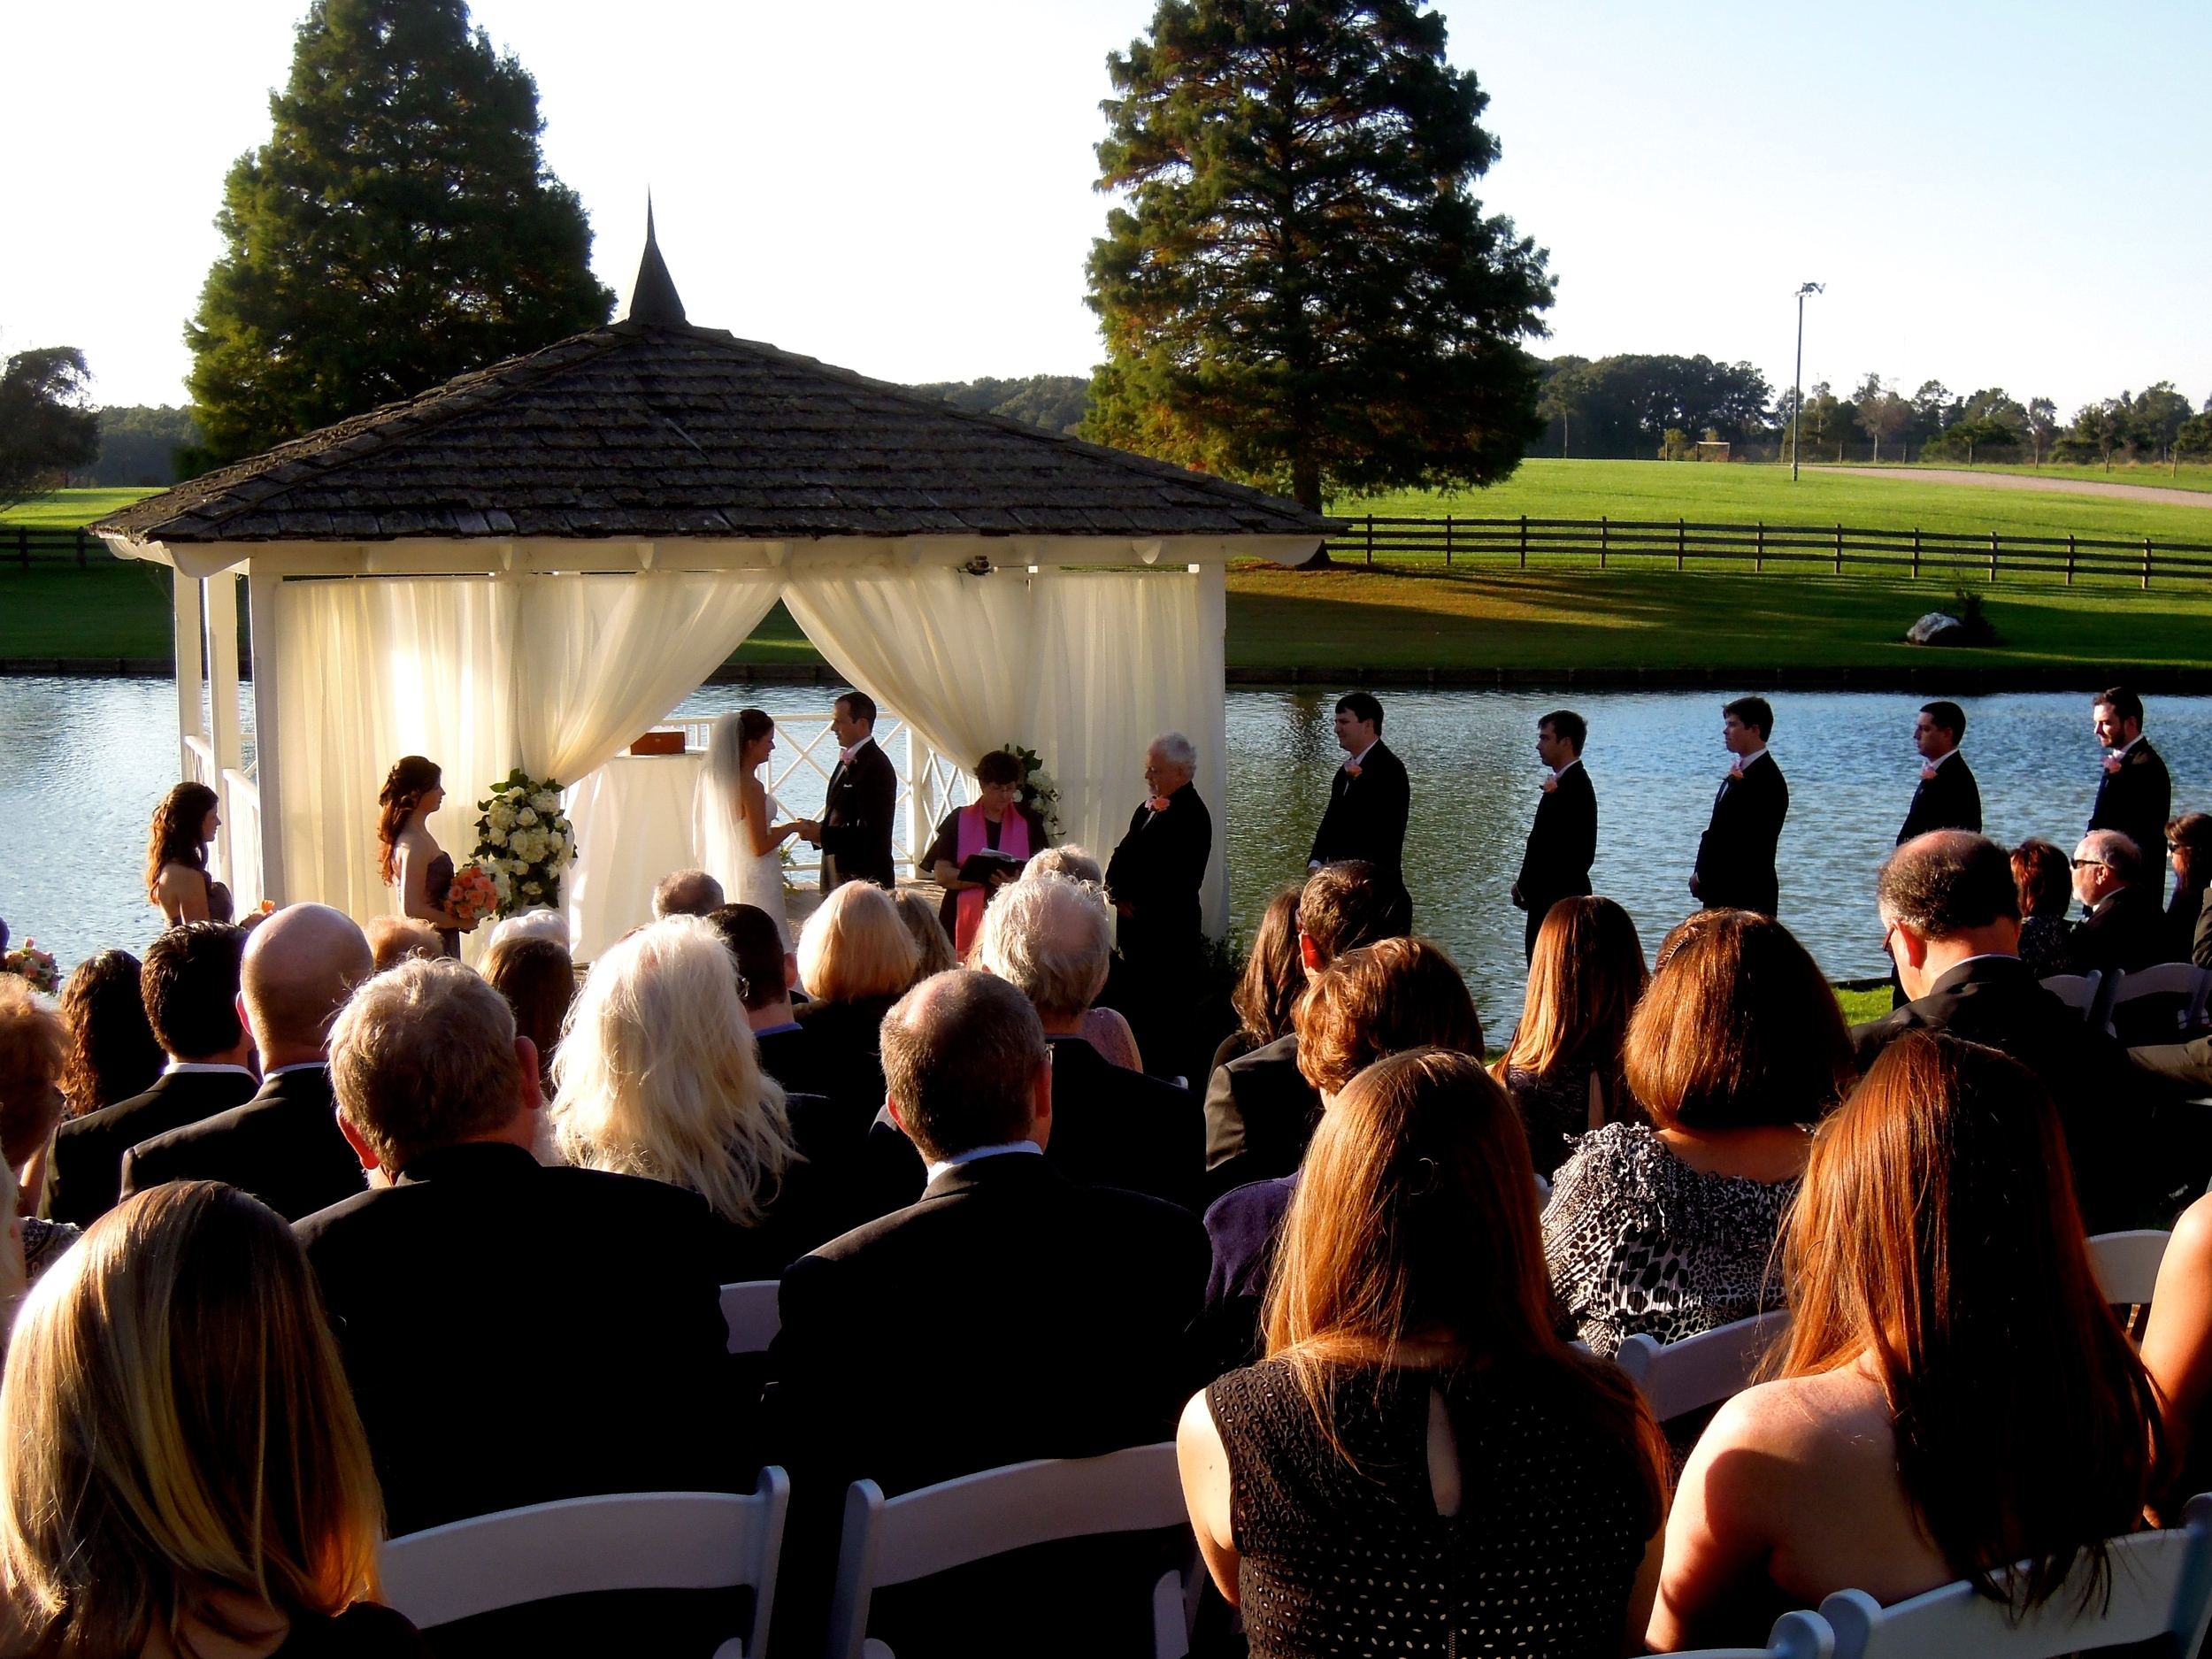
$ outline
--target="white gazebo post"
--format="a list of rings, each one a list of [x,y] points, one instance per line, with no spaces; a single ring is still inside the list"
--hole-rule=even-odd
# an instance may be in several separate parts
[[[281,577],[249,567],[248,581],[251,657],[257,744],[257,795],[260,858],[260,897],[281,907],[287,901],[278,734],[280,650],[275,598]]]
[[[202,704],[202,593],[200,581],[174,570],[172,581],[174,631],[174,668],[178,712],[180,778],[188,780],[196,775],[191,740],[205,740]]]
[[[243,765],[239,719],[236,587],[235,572],[225,570],[205,580],[205,616],[210,653],[208,679],[214,777],[209,780],[221,801],[221,823],[216,848],[216,879],[236,887],[231,778]]]

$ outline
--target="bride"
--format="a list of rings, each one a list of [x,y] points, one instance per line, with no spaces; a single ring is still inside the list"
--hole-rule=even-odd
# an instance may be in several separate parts
[[[797,822],[774,823],[783,808],[766,790],[757,773],[774,749],[775,727],[770,715],[750,708],[716,718],[710,730],[706,765],[701,786],[702,841],[707,870],[721,880],[732,902],[754,905],[773,918],[787,953],[792,949],[785,907],[780,848],[801,827]]]

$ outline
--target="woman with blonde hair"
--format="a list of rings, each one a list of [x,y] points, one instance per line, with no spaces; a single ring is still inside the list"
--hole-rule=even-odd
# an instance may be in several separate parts
[[[950,940],[933,909],[916,891],[901,888],[891,895],[901,918],[914,941],[918,954],[914,979],[915,983],[959,965]]]
[[[213,789],[199,782],[183,781],[173,787],[156,810],[150,824],[144,879],[150,902],[160,908],[169,926],[196,921],[230,921],[233,915],[233,898],[227,887],[213,880],[207,870],[207,845],[214,840],[220,824],[218,798]]]
[[[774,1278],[791,1262],[841,1230],[822,1217],[818,1189],[801,1173],[809,1163],[783,1087],[761,1071],[727,949],[711,922],[674,915],[627,936],[598,956],[572,1008],[553,1066],[552,1130],[558,1151],[572,1164],[664,1181],[700,1194],[728,1228],[722,1282]]]
[[[879,1029],[886,1012],[913,983],[921,955],[888,893],[869,882],[855,879],[833,889],[803,926],[796,955],[801,983],[811,1001],[796,1011],[806,1052],[817,1062],[809,1078],[830,1101],[839,1122],[852,1134],[864,1138],[884,1102],[885,1088],[879,1048]]]
[[[373,1603],[383,1504],[363,1430],[307,1262],[288,1225],[258,1202],[220,1183],[168,1184],[127,1200],[103,1217],[31,1294],[16,1324],[0,1388],[0,1436],[8,1449],[0,1480],[0,1540],[15,1650],[46,1654],[242,1659],[309,1653],[373,1659],[426,1652],[405,1618]]]
[[[2139,1527],[2164,1462],[2164,1433],[2152,1383],[2105,1300],[2088,1259],[2064,1141],[2048,1093],[2031,1071],[1999,1052],[1944,1034],[1910,1031],[1885,1049],[1847,1102],[1819,1128],[1784,1258],[1794,1322],[1767,1381],[1724,1404],[1689,1458],[1668,1528],[1663,1579],[1647,1640],[1656,1650],[1760,1641],[1778,1613],[1853,1586],[1886,1605],[1962,1578],[2022,1612],[2052,1599],[2078,1562],[2090,1564],[2089,1600],[2107,1567],[2103,1540]]]
[[[1287,1217],[1265,1307],[1266,1360],[1222,1377],[1188,1403],[1177,1438],[1185,1494],[1204,1559],[1223,1595],[1241,1608],[1254,1659],[1335,1652],[1632,1652],[1647,1617],[1663,1513],[1663,1448],[1633,1386],[1612,1368],[1573,1350],[1554,1333],[1525,1138],[1512,1102],[1476,1058],[1424,1048],[1376,1062],[1344,1087],[1317,1128]]]
[[[1620,1062],[1632,1015],[1649,980],[1639,936],[1626,911],[1610,898],[1577,895],[1555,902],[1545,918],[1534,943],[1524,1011],[1507,1051],[1492,1072],[1509,1088],[1525,1118],[1536,1171],[1548,1181],[1571,1151],[1574,1138],[1633,1114]]]

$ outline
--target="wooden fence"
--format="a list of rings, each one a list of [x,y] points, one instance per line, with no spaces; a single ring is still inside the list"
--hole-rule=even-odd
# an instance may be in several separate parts
[[[93,557],[108,558],[108,550],[101,539],[82,529],[58,529],[15,525],[0,525],[0,570],[12,565],[27,572],[35,564],[73,564],[84,569]]]
[[[1985,534],[1855,528],[1843,525],[1726,524],[1659,520],[1445,517],[1440,518],[1370,515],[1333,520],[1338,529],[1326,544],[1333,558],[1373,565],[1378,555],[1393,559],[1440,557],[1447,567],[1462,559],[1514,563],[1526,570],[1531,558],[1594,557],[1601,570],[1618,557],[1640,565],[1671,558],[1678,572],[1691,560],[1747,563],[1763,572],[1768,563],[1822,567],[1839,575],[1849,566],[1959,574],[1997,576],[2001,569],[2017,573],[2061,574],[2070,586],[2078,574],[2134,578],[2147,589],[2154,574],[2182,579],[2212,580],[2212,543],[2022,535],[1992,530]]]

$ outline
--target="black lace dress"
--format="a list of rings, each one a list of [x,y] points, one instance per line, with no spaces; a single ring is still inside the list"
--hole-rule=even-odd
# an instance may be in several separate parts
[[[1636,1454],[1571,1409],[1552,1375],[1489,1369],[1453,1373],[1366,1369],[1343,1371],[1333,1387],[1333,1424],[1356,1468],[1331,1445],[1286,1361],[1275,1360],[1217,1379],[1207,1395],[1228,1457],[1240,1605],[1253,1659],[1329,1655],[1613,1655],[1621,1653],[1632,1583],[1656,1516],[1651,1516]],[[1457,1517],[1438,1516],[1427,1471],[1429,1393],[1441,1386],[1458,1448],[1463,1497]]]

